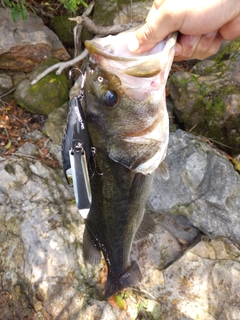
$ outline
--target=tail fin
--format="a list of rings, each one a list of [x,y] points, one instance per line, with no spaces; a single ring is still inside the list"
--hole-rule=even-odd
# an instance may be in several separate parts
[[[133,286],[137,284],[137,283],[141,281],[142,277],[138,264],[136,261],[132,261],[130,266],[122,273],[120,275],[116,276],[111,273],[108,274],[108,276],[105,288],[105,297],[108,298],[113,295],[117,292],[127,287]]]

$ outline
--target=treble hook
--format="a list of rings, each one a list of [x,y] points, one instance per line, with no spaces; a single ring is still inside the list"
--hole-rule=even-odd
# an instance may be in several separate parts
[[[69,78],[72,78],[73,76],[73,70],[76,70],[80,72],[82,76],[82,74],[83,74],[81,70],[81,69],[74,67],[76,68],[72,68],[69,72]]]
[[[80,92],[78,96],[80,100],[81,101],[82,101],[84,94],[84,85],[86,77],[86,72],[83,73],[81,69],[77,68],[72,68],[69,72],[69,78],[73,77],[73,70],[75,70],[79,71],[80,74],[79,79],[81,75],[81,79]],[[78,80],[77,78],[76,83]]]

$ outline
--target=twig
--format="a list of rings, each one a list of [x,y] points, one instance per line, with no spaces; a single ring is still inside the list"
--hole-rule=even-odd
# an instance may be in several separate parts
[[[131,28],[139,25],[139,23],[129,24],[115,25],[107,27],[98,26],[89,18],[83,14],[82,16],[79,16],[75,18],[71,18],[70,20],[75,20],[79,26],[80,25],[81,25],[85,27],[91,32],[95,34],[100,36],[104,36],[112,34],[116,34],[127,30]],[[35,78],[31,83],[31,85],[33,85],[37,83],[37,82],[48,74],[56,69],[58,69],[56,73],[58,76],[65,68],[69,67],[82,60],[87,56],[88,52],[86,48],[80,55],[73,59],[66,62],[61,62],[54,65],[47,69],[42,73]]]
[[[15,119],[21,123],[28,129],[29,129],[29,126],[16,116],[10,112],[8,113],[12,115],[11,116],[15,118]]]
[[[112,34],[117,34],[124,31],[129,29],[132,27],[139,25],[139,23],[135,23],[116,25],[104,27],[96,25],[91,19],[85,16],[77,17],[82,19],[78,21],[91,32],[97,35],[102,36],[106,36]]]
[[[24,157],[32,159],[40,159],[37,157],[33,156],[21,153],[17,152],[13,153],[13,155],[20,156],[20,157]]]
[[[49,18],[53,18],[54,16],[53,14],[46,12],[41,8],[41,3],[39,6],[39,2],[38,4],[35,0],[31,0],[32,4],[33,2],[34,8],[38,13],[43,14],[41,15]]]
[[[12,143],[10,136],[7,129],[5,128],[3,128],[5,132],[8,139],[8,144],[11,142]],[[1,156],[6,152],[8,151],[8,147],[7,149],[5,145],[5,149],[2,151]]]
[[[6,134],[8,139],[8,144],[11,140],[11,139],[7,129],[5,128],[3,128]]]
[[[88,52],[86,49],[80,54],[80,55],[73,59],[66,62],[61,62],[54,65],[48,68],[43,72],[36,77],[31,83],[31,85],[33,85],[37,83],[37,82],[48,74],[56,69],[58,69],[56,72],[57,75],[61,74],[61,73],[65,68],[69,67],[82,60],[87,56]]]
[[[15,87],[13,88],[9,91],[0,96],[0,100],[1,99],[6,96],[12,92],[17,88]]]
[[[76,21],[77,24],[76,25],[73,30],[74,36],[74,58],[80,54],[81,48],[81,43],[80,39],[82,30],[83,29],[83,25],[81,24],[81,20],[77,19],[80,17],[77,17],[73,18],[67,18],[71,21]],[[85,11],[82,16],[89,16],[92,11],[93,8],[95,4],[94,0],[93,2],[90,3]]]

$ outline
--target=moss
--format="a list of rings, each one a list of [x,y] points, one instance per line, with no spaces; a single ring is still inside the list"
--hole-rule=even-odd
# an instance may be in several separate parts
[[[57,35],[63,44],[67,46],[74,46],[74,39],[73,30],[76,25],[76,22],[74,21],[69,20],[67,16],[56,16],[52,18],[51,22],[51,26],[53,30]]]
[[[9,174],[14,175],[15,175],[15,170],[14,166],[10,163],[8,163],[7,165],[6,163],[5,169]]]
[[[222,50],[215,56],[214,60],[218,65],[219,67],[223,62],[225,65],[225,60],[231,60],[232,62],[236,60],[237,56],[237,51],[239,50],[240,46],[240,39],[235,39],[237,40],[233,41],[230,42],[222,48]]]
[[[69,82],[67,78],[64,73],[58,75],[53,71],[40,80],[38,83],[32,86],[30,84],[27,80],[21,83],[15,92],[15,96],[16,100],[20,106],[32,113],[47,115],[57,108],[63,105],[68,99],[69,86]],[[33,79],[47,68],[59,62],[56,58],[50,59],[44,62],[37,68],[33,72],[30,77],[31,81]]]

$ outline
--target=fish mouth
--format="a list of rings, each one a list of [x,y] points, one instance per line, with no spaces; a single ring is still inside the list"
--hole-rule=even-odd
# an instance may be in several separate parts
[[[128,49],[127,45],[133,36],[135,31],[133,31],[125,32],[116,36],[108,36],[108,37],[90,40],[85,41],[85,46],[95,62],[100,64],[101,66],[109,71],[117,70],[123,73],[123,74],[139,78],[150,78],[159,74],[166,65],[170,51],[175,44],[177,35],[176,32],[168,36],[162,41],[157,44],[153,49],[145,53],[139,54],[132,54]]]

